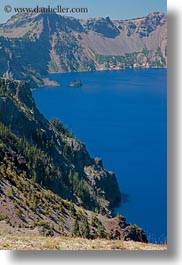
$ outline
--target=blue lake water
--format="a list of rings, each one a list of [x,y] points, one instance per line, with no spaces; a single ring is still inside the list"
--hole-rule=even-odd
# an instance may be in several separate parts
[[[145,230],[149,238],[150,242],[166,242],[167,234],[167,122],[167,88],[166,79],[167,73],[166,69],[138,69],[136,70],[106,71],[98,72],[71,73],[50,75],[52,79],[59,81],[62,85],[59,87],[48,87],[35,90],[33,95],[40,110],[48,119],[55,117],[59,118],[81,141],[85,143],[92,157],[102,157],[105,168],[114,171],[117,177],[121,192],[125,195],[126,202],[120,205],[117,211],[126,216],[129,223],[135,223]],[[84,87],[68,87],[67,85],[75,79],[82,81]]]

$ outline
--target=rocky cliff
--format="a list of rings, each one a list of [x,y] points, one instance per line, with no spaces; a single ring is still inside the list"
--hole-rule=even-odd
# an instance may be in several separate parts
[[[120,193],[114,173],[106,171],[103,167],[101,159],[95,159],[91,158],[83,143],[78,140],[65,128],[61,122],[57,120],[47,121],[36,107],[27,83],[18,81],[12,81],[8,79],[0,79],[0,122],[7,127],[11,128],[11,132],[19,139],[24,139],[24,141],[17,140],[17,144],[22,150],[23,159],[29,173],[29,179],[33,179],[38,183],[43,185],[64,198],[71,200],[77,204],[83,206],[88,209],[108,212],[120,199]]]
[[[84,20],[70,17],[65,17],[55,14],[18,14],[14,16],[4,24],[0,26],[0,76],[25,80],[30,79],[33,86],[49,83],[49,80],[45,80],[41,77],[49,73],[58,72],[105,70],[146,67],[144,68],[155,67],[167,67],[167,19],[165,14],[157,12],[150,14],[146,17],[129,20],[117,20],[111,21],[110,17]]]
[[[89,154],[84,145],[78,140],[65,128],[61,122],[57,120],[47,121],[36,107],[27,83],[22,81],[15,81],[8,79],[0,79],[0,228],[3,233],[38,234],[50,236],[58,235],[71,236],[79,236],[92,239],[98,237],[102,237],[110,239],[120,239],[147,242],[146,236],[143,230],[134,225],[127,224],[124,216],[112,217],[111,212],[112,207],[121,200],[121,196],[116,179],[115,174],[104,169],[100,158],[92,159]]]

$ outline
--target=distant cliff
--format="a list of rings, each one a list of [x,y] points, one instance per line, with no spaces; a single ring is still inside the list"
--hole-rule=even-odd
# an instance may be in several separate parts
[[[128,20],[116,20],[112,21],[109,17],[105,18],[89,19],[86,20],[69,17],[65,17],[55,14],[18,14],[14,16],[4,24],[0,26],[0,76],[25,80],[30,79],[32,85],[42,85],[51,83],[47,78],[46,80],[41,76],[55,72],[59,73],[63,72],[80,71],[106,70],[132,68],[145,67],[143,68],[156,67],[167,67],[167,18],[164,13],[154,12],[145,17]]]

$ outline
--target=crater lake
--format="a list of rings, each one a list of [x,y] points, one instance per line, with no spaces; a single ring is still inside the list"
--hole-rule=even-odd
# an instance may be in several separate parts
[[[167,69],[128,69],[130,70],[87,72],[77,73],[53,74],[49,75],[50,78],[59,82],[60,87],[46,87],[34,90],[33,95],[39,110],[45,115],[47,119],[55,118],[59,118],[69,130],[86,145],[89,152],[92,157],[101,157],[105,168],[112,171],[116,174],[122,195],[122,202],[115,211],[125,216],[128,223],[134,223],[143,228],[147,235],[150,242],[161,243],[166,242],[167,238]],[[81,80],[83,87],[68,87],[73,80]]]

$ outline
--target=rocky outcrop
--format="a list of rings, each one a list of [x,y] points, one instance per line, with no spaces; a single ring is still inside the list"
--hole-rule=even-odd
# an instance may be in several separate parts
[[[107,70],[143,67],[167,67],[167,19],[164,13],[154,12],[145,17],[128,20],[116,20],[112,21],[109,17],[103,18],[87,19],[87,20],[68,17],[63,17],[56,14],[38,14],[34,13],[30,14],[18,14],[14,16],[0,27],[0,77],[11,78],[26,80],[30,80],[32,86],[42,86],[51,82],[45,79],[41,76],[51,73],[56,73],[78,71]]]
[[[148,243],[148,241],[145,232],[140,228],[137,225],[129,224],[126,222],[126,218],[124,216],[121,216],[113,218],[107,223],[107,227],[109,227],[111,224],[110,234],[109,232],[110,238],[111,240],[115,240],[136,241],[141,242]]]
[[[148,243],[148,241],[146,235],[142,229],[137,227],[136,225],[128,225],[124,230],[123,235],[123,239],[126,241],[131,241],[131,240],[135,241]]]
[[[84,23],[84,28],[87,33],[90,31],[92,31],[96,33],[100,34],[105,37],[108,38],[116,38],[120,33],[119,29],[118,29],[110,19],[109,17],[104,18],[92,19],[87,20],[85,24]]]

